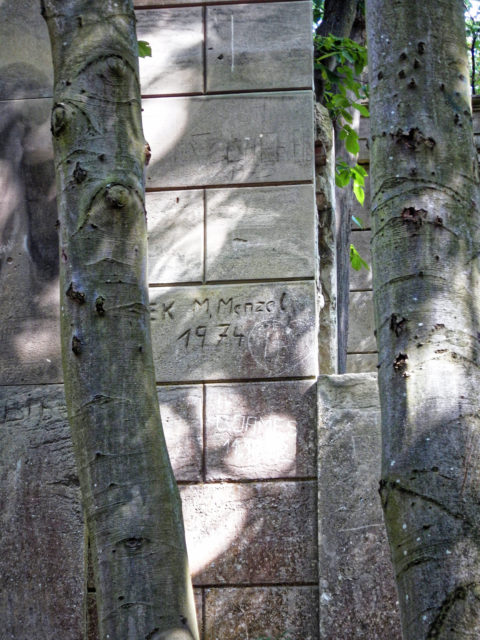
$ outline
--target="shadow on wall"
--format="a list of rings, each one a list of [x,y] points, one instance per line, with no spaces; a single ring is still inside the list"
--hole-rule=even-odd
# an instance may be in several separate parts
[[[317,593],[315,389],[311,380],[244,381],[253,375],[258,379],[314,376],[316,369],[314,343],[315,312],[313,282],[284,284],[282,278],[311,278],[313,274],[313,219],[307,240],[299,222],[312,186],[224,189],[221,184],[258,184],[263,182],[302,181],[297,166],[310,162],[308,150],[297,131],[284,131],[278,114],[256,96],[240,114],[240,121],[224,120],[221,108],[207,129],[203,129],[199,98],[175,98],[164,102],[148,100],[147,119],[160,125],[150,141],[153,153],[148,175],[158,188],[197,185],[196,191],[149,192],[146,203],[151,224],[150,277],[155,286],[152,292],[154,332],[160,337],[156,346],[159,381],[190,383],[160,388],[163,421],[182,492],[195,583],[206,588],[202,600],[205,637],[233,640],[287,632],[292,640],[314,640],[318,634]],[[58,268],[53,169],[49,127],[50,99],[18,100],[0,102],[3,117],[2,175],[7,177],[1,217],[0,311],[3,329],[2,354],[2,384],[41,384],[61,381],[58,335]],[[22,66],[18,84],[7,85],[15,98],[32,97],[31,92],[22,95],[22,78],[38,77],[38,69]],[[40,555],[48,530],[34,529],[36,539],[29,552]],[[173,175],[171,184],[161,183],[166,166],[179,166],[180,178]],[[166,284],[184,283],[172,308]],[[234,97],[207,99],[230,112]],[[291,95],[282,105],[289,103],[296,119],[301,119]],[[19,67],[11,66],[6,76],[12,84]],[[252,128],[253,135],[232,136],[231,132]],[[283,175],[275,176],[274,165],[284,161]],[[182,299],[189,300],[183,314],[176,315]],[[217,382],[224,378],[238,380],[234,386]],[[207,291],[216,304],[204,305]],[[241,194],[248,194],[250,205],[243,204]],[[213,170],[213,178],[204,178],[207,168]],[[279,280],[262,285],[259,280]],[[207,378],[212,384],[197,384]]]

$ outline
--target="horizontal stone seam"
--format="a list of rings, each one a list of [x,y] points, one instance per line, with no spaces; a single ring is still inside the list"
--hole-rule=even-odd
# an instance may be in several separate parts
[[[277,382],[316,381],[317,377],[318,376],[313,375],[309,376],[289,377],[256,378],[218,378],[207,380],[202,379],[190,380],[167,381],[157,380],[156,382],[157,386],[176,386],[189,385],[212,384],[236,384],[251,383],[255,382],[260,383]],[[8,384],[3,386],[18,386],[16,385]]]
[[[190,287],[207,286],[216,286],[239,285],[265,284],[263,283],[270,284],[272,283],[277,284],[297,282],[306,282],[310,283],[315,281],[315,275],[310,276],[289,277],[277,278],[251,279],[212,280],[187,282],[157,283],[149,283],[149,287],[153,288],[178,287]]]
[[[312,87],[300,85],[301,86],[289,87],[281,87],[269,88],[257,87],[250,89],[242,89],[222,90],[198,92],[172,93],[162,93],[142,94],[142,99],[152,99],[192,97],[203,96],[208,96],[239,95],[263,93],[283,93],[303,91],[312,91]]]
[[[374,355],[378,354],[378,351],[376,350],[372,351],[347,351],[347,355]]]
[[[160,187],[146,187],[145,194],[161,192],[159,193],[167,192],[189,190],[187,191],[206,189],[237,189],[257,187],[264,187],[313,185],[314,182],[312,177],[312,179],[292,181],[251,182],[229,183],[214,184],[192,185]]]
[[[210,486],[233,485],[266,484],[291,483],[289,484],[308,483],[317,483],[317,476],[300,476],[296,477],[290,476],[277,476],[279,477],[255,478],[223,478],[219,480],[208,480],[203,481],[195,480],[177,480],[177,486],[197,486],[201,487],[206,485]]]
[[[193,579],[193,587],[205,589],[213,588],[220,589],[233,588],[237,589],[254,588],[265,588],[286,587],[290,588],[301,587],[313,587],[318,590],[318,583],[316,582],[301,581],[297,582],[284,582],[258,583],[254,582],[242,583],[197,583]]]
[[[200,385],[229,384],[262,383],[280,383],[287,382],[310,381],[315,382],[318,376],[312,375],[310,376],[288,377],[260,378],[221,378],[209,380],[197,379],[199,380],[190,380],[168,381],[156,380],[156,387],[188,386]],[[0,388],[17,387],[30,387],[28,388],[42,387],[63,386],[63,379],[55,381],[39,382],[32,383],[20,382],[14,383],[10,382],[6,383],[0,383]]]
[[[306,0],[247,0],[247,2],[244,0],[241,2],[222,1],[212,2],[191,2],[167,4],[145,5],[134,5],[135,11],[145,11],[157,9],[170,9],[187,7],[212,6],[216,6],[238,4],[272,4],[292,2],[303,2]]]

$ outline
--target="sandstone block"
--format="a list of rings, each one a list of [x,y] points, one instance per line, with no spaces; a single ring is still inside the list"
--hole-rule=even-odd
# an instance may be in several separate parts
[[[3,159],[0,175],[0,239],[0,384],[12,384],[29,383],[34,384],[59,382],[62,378],[61,370],[59,336],[58,273],[58,243],[56,227],[55,185],[50,127],[50,99],[33,100],[11,100],[0,103],[0,154]]]
[[[140,58],[139,62],[142,94],[158,94],[194,93],[203,91],[203,24],[202,9],[198,7],[175,7],[156,10],[136,11],[138,40],[148,41],[152,49],[152,57]]]
[[[202,386],[167,386],[158,388],[161,417],[170,458],[177,481],[202,481],[203,434],[202,422],[203,402]]]
[[[377,372],[378,357],[378,353],[372,354],[347,354],[347,373]]]
[[[321,376],[318,383],[319,417],[319,509],[320,637],[330,640],[341,638],[380,640],[387,638],[401,640],[400,627],[392,567],[378,491],[381,455],[380,414],[376,374],[356,374],[337,376]]]
[[[315,222],[313,185],[297,185],[299,186],[206,190],[207,222],[207,280],[251,279],[301,277],[313,277],[315,266]]]
[[[0,535],[2,551],[0,558],[0,618],[2,622],[2,637],[23,640],[28,638],[77,640],[82,634],[82,618],[84,578],[84,534],[78,482],[67,421],[62,388],[56,385],[46,386],[0,387],[0,413],[2,420],[0,431]]]
[[[206,624],[206,637],[210,640],[249,640],[253,638],[285,638],[289,640],[318,640],[318,589],[314,587],[291,587],[206,588],[205,604]]]
[[[373,293],[369,291],[350,292],[350,315],[349,324],[348,347],[347,347],[349,353],[367,352],[376,352],[377,348],[374,332],[375,328],[373,306]]]
[[[234,483],[220,484],[190,485],[180,487],[182,499],[190,566],[195,586],[220,585],[312,582],[317,580],[316,505],[316,483],[312,481],[296,482],[271,482],[238,484]]]
[[[142,102],[144,109],[143,120],[145,135],[152,149],[152,158],[147,171],[147,187],[175,187],[313,180],[313,116],[312,95],[310,91],[277,93],[147,99]]]
[[[295,2],[251,4],[232,6],[207,6],[207,91],[257,90],[277,88],[311,88],[313,61],[311,35],[311,7],[310,2]]]
[[[203,253],[204,215],[203,190],[182,191],[155,192],[146,194],[146,201],[148,228],[148,245],[149,283],[166,283],[203,281]]]
[[[150,293],[152,336],[156,375],[159,382],[285,377],[315,375],[317,368],[315,344],[315,294],[313,282],[225,285],[218,286],[151,288]]]
[[[206,385],[206,410],[207,480],[301,477],[316,476],[316,432],[315,428],[316,402],[315,386],[309,381],[216,385]]]

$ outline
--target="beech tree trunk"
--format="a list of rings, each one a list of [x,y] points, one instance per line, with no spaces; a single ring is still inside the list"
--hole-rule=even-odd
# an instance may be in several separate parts
[[[180,499],[166,449],[160,419],[151,346],[146,268],[146,228],[144,198],[145,143],[142,131],[135,22],[132,0],[42,0],[42,12],[49,27],[54,67],[54,101],[52,117],[59,215],[61,282],[61,335],[66,399],[81,486],[85,517],[92,550],[101,640],[190,640],[198,638],[184,536]]]
[[[380,489],[397,581],[404,640],[479,638],[480,634],[480,425],[478,391],[480,387],[479,197],[478,165],[474,146],[462,0],[395,1],[367,0],[367,28],[369,48],[372,140],[371,151],[374,297],[379,358],[379,376],[383,437],[382,479]]]

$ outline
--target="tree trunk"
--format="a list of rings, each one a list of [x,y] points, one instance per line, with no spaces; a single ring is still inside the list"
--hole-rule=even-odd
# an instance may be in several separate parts
[[[86,523],[92,548],[101,640],[189,640],[198,638],[186,552],[180,498],[169,461],[160,420],[151,347],[148,292],[146,278],[146,229],[144,199],[145,142],[142,133],[135,22],[132,0],[106,0],[100,3],[89,0],[42,0],[42,12],[49,26],[54,68],[54,102],[52,118],[60,228],[61,334],[66,400],[79,473]]]
[[[480,339],[478,168],[474,147],[462,0],[426,0],[422,2],[367,0],[367,27],[369,47],[372,141],[371,151],[374,295],[379,361],[379,381],[382,413],[383,451],[381,495],[397,580],[404,640],[480,638],[480,478],[478,391],[480,385],[479,356]]]
[[[346,372],[348,330],[349,302],[349,282],[350,264],[349,255],[351,216],[351,206],[353,195],[350,186],[346,189],[336,187],[335,192],[336,203],[335,207],[336,255],[335,259],[337,274],[336,272],[337,344],[337,350],[335,366],[335,373],[342,373]],[[325,0],[323,20],[317,29],[316,34],[320,36],[327,36],[331,34],[340,38],[355,37],[359,30],[355,24],[358,8],[358,0]],[[352,157],[346,152],[344,142],[338,138],[339,129],[335,126],[335,158],[350,162]],[[315,70],[314,75],[315,95],[317,103],[322,104],[324,90],[323,81],[320,70]],[[324,60],[324,65],[334,68],[334,58]],[[359,117],[353,127],[358,129]],[[319,219],[323,215],[319,212]]]

